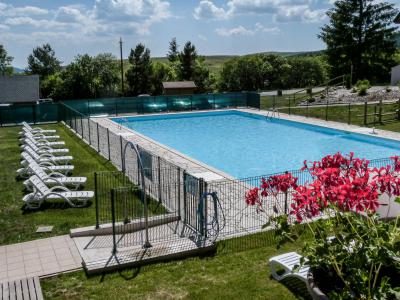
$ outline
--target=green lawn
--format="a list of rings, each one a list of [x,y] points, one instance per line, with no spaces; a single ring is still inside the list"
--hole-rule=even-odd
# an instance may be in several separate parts
[[[47,299],[282,299],[303,299],[308,296],[304,285],[295,280],[287,281],[283,284],[272,279],[268,263],[269,258],[277,254],[299,249],[304,239],[300,241],[298,245],[289,244],[278,250],[269,233],[263,233],[218,243],[216,255],[200,258],[191,258],[179,261],[155,264],[137,269],[126,270],[120,273],[115,273],[87,278],[83,271],[41,280],[42,288]]]
[[[59,207],[48,208],[36,212],[24,213],[21,209],[23,204],[22,199],[24,194],[22,181],[16,181],[16,171],[20,166],[20,151],[18,143],[18,133],[21,127],[1,127],[0,132],[0,235],[0,245],[8,244],[63,234],[67,234],[71,228],[92,225],[95,223],[95,209],[94,204],[87,208],[77,208]],[[70,150],[70,154],[75,158],[72,162],[76,167],[72,175],[79,176],[86,176],[88,179],[85,189],[90,190],[94,190],[94,182],[93,177],[94,171],[116,170],[110,163],[99,155],[64,126],[55,124],[53,125],[45,125],[40,127],[51,129],[55,129]],[[38,225],[50,225],[54,226],[53,232],[48,234],[39,234],[35,233]]]
[[[319,107],[298,107],[290,109],[291,114],[306,116],[325,120],[327,115],[329,121],[334,121],[348,123],[355,125],[363,126],[364,120],[364,105],[350,105],[350,120],[349,117],[349,105],[339,106],[327,106],[323,105]],[[379,124],[378,117],[375,117],[375,127],[386,130],[396,131],[400,131],[400,122],[397,120],[393,120],[396,115],[387,115],[382,117],[383,124]],[[367,107],[367,125],[370,127],[374,126],[374,116],[372,115],[375,111],[375,104],[369,104]],[[382,114],[394,112],[398,107],[398,103],[388,104],[383,105]],[[282,112],[289,114],[289,108],[279,110]]]

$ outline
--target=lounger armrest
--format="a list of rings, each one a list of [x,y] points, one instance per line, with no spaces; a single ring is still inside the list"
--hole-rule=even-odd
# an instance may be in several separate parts
[[[52,192],[56,191],[54,192],[61,191],[70,192],[72,191],[64,186],[55,186],[51,188],[50,189],[51,193]]]
[[[39,158],[51,158],[54,156],[52,154],[48,153],[41,153],[43,154],[39,154]]]
[[[38,143],[43,143],[48,145],[49,143],[50,142],[45,139],[40,139],[40,138],[36,140],[33,142]]]
[[[54,163],[48,161],[46,162],[41,162],[37,164],[44,169],[45,168],[50,172],[52,172],[52,170],[47,167],[50,167],[55,166]]]
[[[56,178],[48,176],[45,177],[41,179],[45,182],[45,180],[49,179],[54,181],[61,186],[65,187],[65,185]]]
[[[53,171],[51,172],[48,174],[47,173],[47,177],[53,177],[51,178],[57,177],[55,178],[60,177],[68,177],[63,174],[59,172],[55,172]]]
[[[47,145],[41,145],[39,146],[35,146],[40,150],[53,150],[53,148]]]

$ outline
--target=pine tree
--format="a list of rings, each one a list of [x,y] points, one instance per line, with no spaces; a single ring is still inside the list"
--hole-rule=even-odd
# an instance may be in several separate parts
[[[139,94],[144,94],[149,92],[151,87],[152,64],[150,58],[150,50],[140,43],[135,48],[131,50],[128,60],[131,65],[126,74],[126,78],[129,88],[129,94],[135,96]]]
[[[327,14],[330,19],[330,23],[322,27],[322,31],[319,36],[326,44],[327,48],[326,52],[329,64],[332,68],[332,77],[350,73],[351,67],[353,65],[353,80],[362,79],[367,79],[377,82],[386,81],[388,77],[390,68],[394,65],[394,55],[396,51],[395,38],[396,28],[392,24],[396,12],[393,5],[385,2],[377,2],[373,0],[338,0]]]
[[[179,47],[177,43],[176,38],[174,37],[169,44],[169,53],[168,51],[167,56],[168,60],[172,63],[174,63],[177,61],[179,53],[178,52],[178,47]]]
[[[184,48],[179,55],[180,68],[179,72],[179,76],[181,80],[191,80],[195,70],[196,65],[197,53],[195,46],[189,41],[185,44]]]

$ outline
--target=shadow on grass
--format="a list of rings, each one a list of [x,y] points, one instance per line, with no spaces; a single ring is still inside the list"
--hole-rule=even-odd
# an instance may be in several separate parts
[[[52,209],[64,210],[67,209],[82,209],[87,208],[91,206],[93,202],[89,199],[86,204],[84,206],[77,208],[71,206],[67,203],[65,202],[48,202],[44,201],[39,208],[35,209],[26,208],[28,207],[25,203],[21,208],[23,215],[25,215],[47,210]]]

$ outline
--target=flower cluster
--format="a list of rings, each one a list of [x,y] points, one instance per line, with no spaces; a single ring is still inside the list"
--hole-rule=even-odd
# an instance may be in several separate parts
[[[394,163],[394,167],[388,166],[380,168],[370,168],[368,160],[354,157],[354,152],[345,157],[340,153],[324,157],[321,161],[316,161],[309,164],[305,160],[303,170],[307,170],[311,176],[312,182],[302,185],[297,185],[297,178],[293,177],[291,173],[286,173],[282,175],[275,175],[268,178],[262,178],[260,187],[249,190],[246,194],[246,203],[250,205],[258,205],[258,211],[262,210],[263,203],[269,195],[276,198],[279,192],[287,193],[291,191],[293,203],[291,205],[290,214],[296,216],[297,221],[300,222],[305,218],[311,218],[317,216],[328,207],[332,205],[342,211],[350,211],[372,213],[376,212],[379,205],[378,199],[380,195],[385,194],[392,196],[400,196],[400,180],[395,173],[400,171],[400,159],[397,157],[391,157]]]

